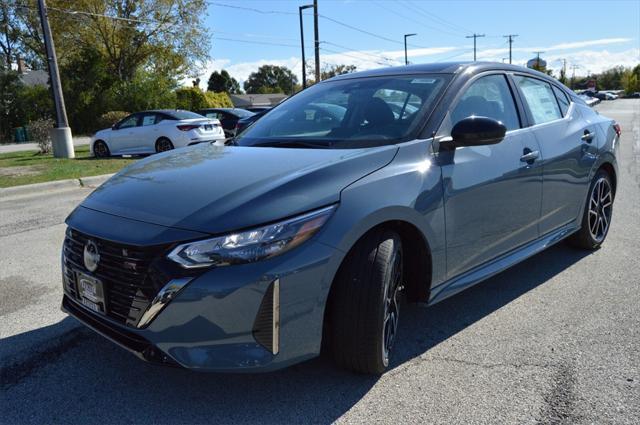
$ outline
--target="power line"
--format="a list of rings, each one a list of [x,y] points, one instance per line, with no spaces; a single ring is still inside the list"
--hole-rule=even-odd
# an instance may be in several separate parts
[[[249,11],[262,14],[270,14],[293,15],[299,15],[295,12],[293,12],[274,10],[266,10],[249,7],[233,5],[211,1],[204,2],[209,5],[227,8]]]
[[[327,41],[321,41],[322,44],[325,44],[334,46],[340,48],[345,49],[348,51],[366,55],[373,57],[377,59],[381,59],[388,62],[393,62],[391,63],[396,64],[397,61],[393,59],[380,54],[369,53],[368,51],[362,51],[358,50],[342,45]]]
[[[459,35],[451,32],[450,32],[424,24],[424,23],[413,18],[405,15],[392,8],[388,8],[388,7],[378,2],[372,2],[377,6],[402,18],[408,20],[417,24],[422,27],[426,27],[440,32],[444,32],[450,35],[457,36]]]
[[[405,0],[405,4],[406,3],[416,11],[419,13],[437,20],[443,23],[440,25],[446,25],[453,30],[462,33],[467,33],[471,32],[470,30],[452,22],[448,21],[432,12],[428,11],[420,6],[416,3]]]
[[[300,48],[300,44],[294,44],[276,43],[264,41],[245,40],[223,37],[218,37],[214,35],[212,38],[218,40],[237,42],[248,44],[265,45],[277,46],[286,47]]]
[[[345,52],[341,52],[330,49],[324,48],[326,47],[321,47],[320,49],[331,53],[343,55],[354,59],[361,60],[368,60],[365,58],[359,57]],[[391,66],[387,63],[373,60],[373,62],[379,65],[386,66]]]

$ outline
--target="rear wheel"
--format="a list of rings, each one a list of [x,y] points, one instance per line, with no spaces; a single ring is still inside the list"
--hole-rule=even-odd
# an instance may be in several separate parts
[[[108,147],[104,141],[100,140],[99,140],[94,143],[93,149],[94,155],[97,158],[105,158],[111,156],[110,151]]]
[[[570,237],[569,241],[573,246],[584,249],[596,249],[600,247],[606,238],[611,223],[614,194],[611,178],[606,171],[600,169],[594,178],[591,184],[587,201],[582,219],[581,229]]]
[[[174,147],[172,143],[168,138],[164,137],[160,138],[156,141],[156,152],[163,152],[168,151],[174,149]]]
[[[402,289],[403,263],[401,239],[397,233],[385,230],[372,231],[359,241],[349,254],[341,268],[334,283],[329,305],[330,319],[329,323],[331,347],[335,361],[342,367],[359,373],[376,374],[383,373],[388,366],[397,331],[400,308],[400,296]]]

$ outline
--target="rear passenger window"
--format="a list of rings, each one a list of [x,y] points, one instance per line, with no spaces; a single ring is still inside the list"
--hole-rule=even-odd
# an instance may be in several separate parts
[[[530,111],[535,124],[540,124],[562,118],[562,114],[555,96],[550,84],[534,78],[519,76],[513,76],[516,82],[523,94]]]
[[[508,130],[520,128],[519,119],[511,91],[504,75],[491,75],[480,78],[471,84],[462,96],[458,103],[451,113],[451,118],[454,125],[461,120],[470,116],[482,116],[494,119],[503,123]]]
[[[558,101],[562,114],[562,116],[566,116],[569,106],[570,103],[568,99],[566,94],[561,90],[558,88],[554,86],[552,86],[554,92]]]

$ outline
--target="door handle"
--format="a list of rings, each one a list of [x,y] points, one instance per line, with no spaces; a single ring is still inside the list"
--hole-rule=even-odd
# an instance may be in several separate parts
[[[520,161],[523,162],[527,162],[525,163],[532,164],[539,156],[539,151],[531,151],[530,149],[526,148],[524,150],[524,154],[520,157]]]
[[[587,143],[591,143],[595,135],[587,130],[585,130],[583,135],[581,136],[581,140],[587,142]]]

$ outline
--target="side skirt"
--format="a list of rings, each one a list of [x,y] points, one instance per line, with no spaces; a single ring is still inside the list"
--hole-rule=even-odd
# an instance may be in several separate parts
[[[431,290],[431,295],[428,305],[432,305],[458,293],[505,270],[526,259],[546,249],[567,237],[579,229],[579,225],[574,221],[531,242],[497,258],[444,282]]]

